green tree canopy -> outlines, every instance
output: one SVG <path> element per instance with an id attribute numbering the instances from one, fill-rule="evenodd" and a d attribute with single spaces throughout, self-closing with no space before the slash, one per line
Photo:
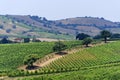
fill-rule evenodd
<path id="1" fill-rule="evenodd" d="M 59 41 L 54 43 L 56 44 L 53 46 L 53 51 L 60 52 L 63 50 L 65 50 L 67 46 L 63 43 L 63 42 Z"/>
<path id="2" fill-rule="evenodd" d="M 78 35 L 77 33 L 76 39 L 81 40 L 85 39 L 86 38 L 91 36 L 88 35 L 83 33 L 79 33 Z"/>
<path id="3" fill-rule="evenodd" d="M 35 63 L 39 58 L 37 54 L 29 54 L 31 55 L 27 55 L 24 60 L 24 64 L 27 65 L 27 68 L 30 69 L 34 67 L 33 65 L 34 61 Z"/>
<path id="4" fill-rule="evenodd" d="M 83 41 L 83 45 L 86 45 L 87 48 L 88 46 L 93 40 L 90 38 L 85 38 Z"/>
<path id="5" fill-rule="evenodd" d="M 112 33 L 111 38 L 120 38 L 120 34 L 116 33 L 114 34 L 113 35 Z"/>
<path id="6" fill-rule="evenodd" d="M 13 42 L 7 39 L 8 38 L 3 38 L 0 42 L 0 43 L 4 44 L 11 43 Z"/>
<path id="7" fill-rule="evenodd" d="M 109 31 L 105 30 L 104 30 L 99 33 L 101 33 L 101 37 L 105 38 L 104 39 L 105 43 L 107 42 L 107 37 L 110 37 L 111 35 L 111 33 Z"/>

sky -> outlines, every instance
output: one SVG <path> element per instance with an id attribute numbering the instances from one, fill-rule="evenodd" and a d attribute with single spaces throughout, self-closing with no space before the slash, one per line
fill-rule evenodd
<path id="1" fill-rule="evenodd" d="M 37 15 L 41 17 L 45 17 L 49 20 L 56 20 L 68 18 L 79 17 L 89 16 L 94 17 L 103 17 L 108 20 L 110 20 L 116 22 L 120 21 L 120 0 L 0 0 L 0 14 L 3 15 L 7 14 L 16 15 Z"/>

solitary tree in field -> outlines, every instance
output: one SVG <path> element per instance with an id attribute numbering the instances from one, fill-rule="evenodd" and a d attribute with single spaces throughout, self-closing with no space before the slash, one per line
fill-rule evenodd
<path id="1" fill-rule="evenodd" d="M 81 40 L 85 39 L 86 38 L 91 36 L 88 35 L 83 33 L 79 33 L 78 35 L 77 33 L 76 39 Z"/>
<path id="2" fill-rule="evenodd" d="M 83 41 L 83 45 L 86 45 L 87 48 L 88 46 L 93 40 L 90 38 L 85 38 Z"/>
<path id="3" fill-rule="evenodd" d="M 34 54 L 33 54 L 26 56 L 24 60 L 24 64 L 28 66 L 26 67 L 29 69 L 35 68 L 34 67 L 33 63 L 37 61 L 39 59 L 38 55 Z"/>
<path id="4" fill-rule="evenodd" d="M 4 44 L 11 43 L 13 42 L 7 39 L 8 38 L 3 38 L 0 42 L 0 43 Z"/>
<path id="5" fill-rule="evenodd" d="M 67 46 L 66 46 L 63 42 L 59 41 L 54 43 L 56 44 L 53 46 L 53 51 L 60 53 L 62 50 L 65 50 Z"/>
<path id="6" fill-rule="evenodd" d="M 8 43 L 10 42 L 6 39 L 8 38 L 3 38 L 1 41 L 1 43 L 6 44 L 4 43 Z"/>
<path id="7" fill-rule="evenodd" d="M 24 43 L 29 43 L 30 42 L 30 38 L 24 38 Z"/>
<path id="8" fill-rule="evenodd" d="M 103 37 L 106 44 L 107 41 L 107 37 L 110 37 L 111 35 L 111 33 L 109 31 L 105 30 L 104 30 L 100 32 L 102 37 Z"/>

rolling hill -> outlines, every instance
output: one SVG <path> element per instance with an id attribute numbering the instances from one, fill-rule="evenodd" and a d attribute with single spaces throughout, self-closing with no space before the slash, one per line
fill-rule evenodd
<path id="1" fill-rule="evenodd" d="M 16 63 L 14 62 L 16 61 L 20 62 L 19 61 L 23 59 L 15 59 L 13 64 L 13 62 L 10 63 L 12 64 L 6 67 L 1 68 L 1 70 L 9 70 L 10 67 L 11 69 L 10 74 L 8 75 L 12 77 L 8 77 L 11 79 L 5 79 L 8 80 L 37 80 L 41 79 L 46 80 L 83 80 L 118 80 L 120 77 L 120 62 L 119 57 L 120 59 L 119 51 L 119 47 L 120 41 L 116 41 L 116 42 L 109 43 L 95 46 L 87 48 L 82 49 L 79 47 L 77 52 L 70 54 L 65 55 L 58 59 L 43 67 L 41 67 L 32 72 L 31 71 L 17 70 L 18 71 L 14 70 L 17 68 L 15 66 L 16 66 L 20 63 Z M 19 47 L 24 45 L 25 50 L 26 49 L 29 47 L 33 47 L 32 50 L 36 50 L 35 49 L 34 47 L 39 45 L 39 48 L 41 47 L 40 45 L 47 45 L 45 44 L 49 42 L 42 42 L 44 43 L 34 44 L 36 43 L 28 44 L 23 44 L 19 45 L 20 46 Z M 11 53 L 6 56 L 10 55 L 8 59 L 10 59 L 9 61 L 8 61 L 7 58 L 4 58 L 5 54 L 4 54 L 1 54 L 1 59 L 8 63 L 10 60 L 11 61 L 13 61 L 9 58 L 12 58 L 13 53 Z M 1 45 L 1 51 L 2 51 L 6 48 L 10 47 L 12 45 Z M 15 58 L 20 55 L 24 55 L 28 54 L 29 50 L 27 53 L 22 54 L 20 53 L 14 56 L 14 58 Z M 15 49 L 17 49 L 17 47 L 11 50 L 11 48 L 7 49 L 9 50 L 8 52 L 12 51 Z M 70 41 L 68 41 L 69 45 L 72 45 Z M 3 65 L 1 60 L 1 66 L 4 66 L 4 63 Z M 18 44 L 17 44 L 13 47 L 18 46 Z M 50 45 L 54 42 L 50 43 L 48 44 Z M 42 48 L 45 49 L 46 49 L 45 46 Z M 4 51 L 4 53 L 5 53 L 8 51 Z M 30 45 L 32 46 L 27 46 Z M 74 43 L 73 41 L 72 43 Z M 21 48 L 23 48 L 22 46 Z M 14 68 L 13 67 L 14 64 Z M 38 51 L 39 53 L 39 50 Z M 44 55 L 44 52 L 43 53 Z M 20 76 L 22 77 L 19 77 Z"/>
<path id="2" fill-rule="evenodd" d="M 113 33 L 120 33 L 120 23 L 118 22 L 114 22 L 107 20 L 103 18 L 93 17 L 82 17 L 70 18 L 59 20 L 48 20 L 44 17 L 35 16 L 27 15 L 0 15 L 0 31 L 1 37 L 5 36 L 14 37 L 33 37 L 35 35 L 36 37 L 43 38 L 50 38 L 59 39 L 57 38 L 64 39 L 74 39 L 76 34 L 79 33 L 85 33 L 90 35 L 93 36 L 98 35 L 100 31 L 105 29 L 111 31 Z"/>

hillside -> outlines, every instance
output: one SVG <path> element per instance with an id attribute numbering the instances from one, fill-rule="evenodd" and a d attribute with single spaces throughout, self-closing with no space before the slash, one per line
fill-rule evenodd
<path id="1" fill-rule="evenodd" d="M 23 65 L 23 61 L 25 56 L 31 54 L 37 54 L 41 57 L 40 58 L 44 57 L 44 56 L 54 52 L 52 48 L 53 48 L 54 44 L 54 42 L 42 42 L 38 43 L 29 43 L 13 44 L 1 44 L 0 47 L 0 71 L 4 71 L 5 70 L 7 71 L 12 70 L 16 70 L 19 66 Z M 81 42 L 79 41 L 66 41 L 64 42 L 67 46 L 67 48 L 70 48 L 81 44 Z"/>
<path id="2" fill-rule="evenodd" d="M 46 38 L 59 39 L 57 38 L 64 39 L 73 39 L 73 35 L 63 34 L 56 31 L 53 31 L 52 28 L 48 28 L 42 25 L 45 25 L 41 22 L 35 21 L 35 20 L 30 18 L 30 16 L 11 16 L 5 15 L 7 16 L 1 15 L 0 18 L 0 35 L 1 33 L 0 37 L 8 36 L 9 37 L 31 37 L 35 36 L 39 38 Z M 42 21 L 44 21 L 43 19 Z"/>
<path id="3" fill-rule="evenodd" d="M 87 69 L 76 71 L 69 72 L 59 73 L 53 74 L 47 75 L 49 74 L 45 75 L 34 76 L 24 77 L 25 78 L 21 77 L 17 78 L 17 79 L 15 78 L 11 78 L 8 80 L 18 80 L 16 79 L 20 80 L 19 79 L 22 80 L 119 80 L 120 78 L 120 72 L 119 74 L 120 70 L 120 67 L 118 66 L 111 66 L 107 67 L 103 67 L 94 69 L 90 68 L 92 69 Z"/>
<path id="4" fill-rule="evenodd" d="M 60 20 L 55 21 L 60 24 L 62 26 L 66 28 L 71 28 L 69 29 L 75 30 L 76 33 L 81 32 L 88 34 L 92 36 L 96 36 L 94 35 L 99 34 L 100 31 L 105 29 L 110 31 L 114 33 L 119 33 L 120 28 L 119 23 L 117 23 L 107 20 L 103 18 L 91 17 L 78 17 L 74 18 L 71 18 Z"/>
<path id="5" fill-rule="evenodd" d="M 120 23 L 118 22 L 114 22 L 107 20 L 103 18 L 91 17 L 82 17 L 70 18 L 59 20 L 48 20 L 44 17 L 33 16 L 29 15 L 0 15 L 0 32 L 1 36 L 18 37 L 33 37 L 35 35 L 36 37 L 43 38 L 50 38 L 59 39 L 57 38 L 64 39 L 74 39 L 76 34 L 79 33 L 84 33 L 88 34 L 92 36 L 98 35 L 100 31 L 105 29 L 110 31 L 114 33 L 120 33 Z"/>
<path id="6" fill-rule="evenodd" d="M 105 80 L 118 80 L 120 78 L 119 74 L 120 70 L 120 63 L 119 59 L 120 59 L 119 51 L 119 47 L 120 41 L 116 42 L 114 42 L 106 44 L 94 46 L 94 47 L 85 48 L 81 50 L 81 49 L 74 53 L 65 55 L 63 57 L 56 60 L 49 64 L 44 66 L 45 67 L 40 67 L 40 69 L 35 69 L 37 70 L 33 72 L 23 71 L 22 70 L 17 72 L 16 70 L 13 74 L 11 71 L 11 75 L 14 76 L 21 76 L 25 75 L 24 78 L 26 75 L 26 79 L 25 79 L 22 77 L 18 77 L 12 78 L 11 76 L 11 80 L 18 79 L 16 78 L 21 78 L 23 80 L 37 80 L 41 79 L 50 80 L 74 80 L 72 79 L 79 80 Z M 33 75 L 35 76 L 32 76 Z M 27 77 L 28 76 L 30 77 Z"/>

